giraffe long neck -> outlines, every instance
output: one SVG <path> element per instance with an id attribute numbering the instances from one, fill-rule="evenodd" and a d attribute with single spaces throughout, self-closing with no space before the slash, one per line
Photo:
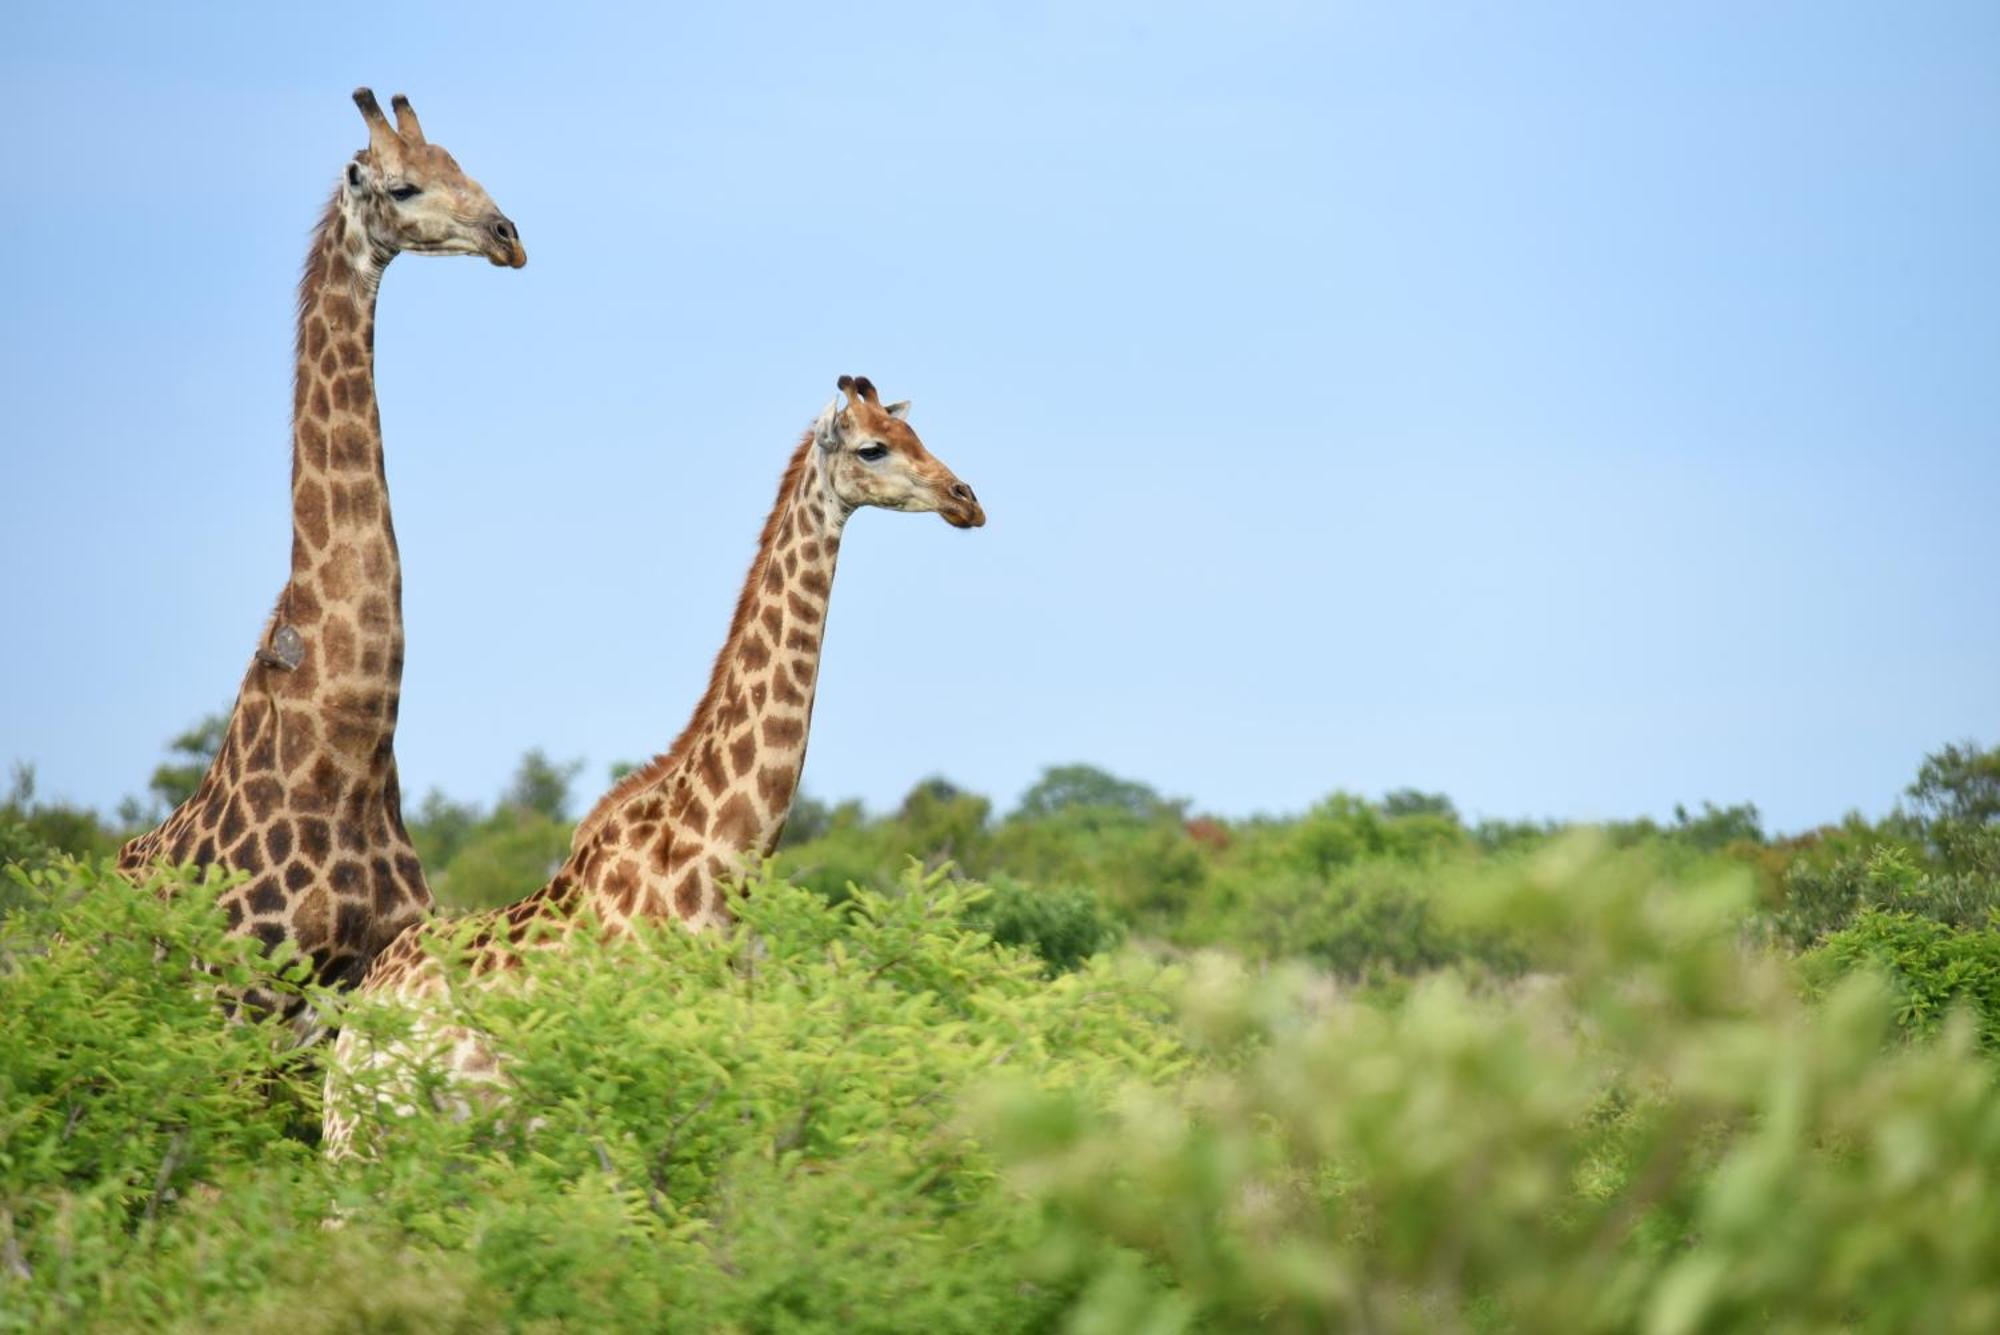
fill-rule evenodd
<path id="1" fill-rule="evenodd" d="M 218 899 L 234 931 L 253 933 L 271 947 L 290 938 L 312 959 L 322 982 L 350 980 L 432 900 L 402 820 L 393 745 L 403 654 L 399 561 L 389 515 L 373 380 L 372 340 L 377 286 L 391 253 L 371 247 L 359 208 L 342 189 L 316 231 L 300 290 L 293 442 L 293 550 L 290 576 L 243 680 L 221 745 L 198 789 L 157 828 L 133 839 L 121 853 L 120 868 L 134 875 L 158 858 L 226 867 L 249 877 Z"/>
<path id="2" fill-rule="evenodd" d="M 707 693 L 686 731 L 700 742 L 687 747 L 684 761 L 712 797 L 710 829 L 739 852 L 769 853 L 783 830 L 804 764 L 830 596 L 847 511 L 826 484 L 822 452 L 808 439 L 798 449 L 765 529 Z"/>
<path id="3" fill-rule="evenodd" d="M 669 905 L 651 904 L 651 910 L 691 920 L 722 916 L 712 886 L 719 856 L 768 853 L 784 827 L 805 758 L 830 592 L 847 511 L 827 486 L 822 456 L 809 433 L 791 459 L 740 596 L 727 639 L 716 659 L 707 691 L 681 735 L 667 753 L 624 779 L 580 823 L 572 845 L 583 856 L 593 841 L 630 845 L 651 840 L 672 854 L 652 860 L 671 884 Z M 608 906 L 616 916 L 627 916 L 635 906 L 631 900 Z"/>
<path id="4" fill-rule="evenodd" d="M 317 231 L 300 289 L 293 426 L 293 531 L 291 578 L 274 614 L 273 635 L 292 626 L 303 641 L 304 661 L 290 673 L 266 665 L 256 668 L 276 694 L 313 701 L 323 743 L 352 761 L 379 764 L 386 760 L 396 721 L 404 652 L 400 560 L 391 517 L 375 388 L 373 351 L 376 299 L 383 270 L 392 256 L 371 246 L 356 207 L 344 190 L 335 195 Z"/>

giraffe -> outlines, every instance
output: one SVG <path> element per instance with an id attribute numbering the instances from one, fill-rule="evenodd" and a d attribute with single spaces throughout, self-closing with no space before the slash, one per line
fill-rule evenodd
<path id="1" fill-rule="evenodd" d="M 373 371 L 374 313 L 382 272 L 398 253 L 484 256 L 496 266 L 520 268 L 527 259 L 515 226 L 442 147 L 428 142 L 406 97 L 391 98 L 397 124 L 390 125 L 370 89 L 352 94 L 368 127 L 369 145 L 350 160 L 313 236 L 299 291 L 293 417 L 291 571 L 247 668 L 220 748 L 196 791 L 158 826 L 123 847 L 118 869 L 137 883 L 156 862 L 218 867 L 250 878 L 219 896 L 231 933 L 256 935 L 269 949 L 292 940 L 324 984 L 351 987 L 383 945 L 432 906 L 431 895 L 402 821 L 393 743 L 404 654 L 399 557 L 389 507 Z M 276 997 L 260 984 L 244 1000 L 271 1009 Z"/>
<path id="2" fill-rule="evenodd" d="M 461 921 L 475 976 L 511 968 L 530 945 L 556 943 L 583 922 L 616 936 L 641 919 L 675 919 L 698 931 L 729 922 L 723 882 L 774 847 L 785 823 L 805 757 L 828 602 L 844 526 L 861 507 L 937 513 L 956 529 L 979 528 L 986 519 L 974 492 L 931 454 L 907 423 L 908 401 L 884 405 L 868 378 L 842 376 L 837 383 L 847 402 L 830 401 L 791 455 L 703 698 L 671 749 L 620 780 L 578 824 L 568 858 L 544 887 L 511 906 Z M 407 929 L 379 955 L 359 987 L 363 997 L 420 1002 L 448 986 L 425 923 Z M 329 1079 L 323 1143 L 333 1158 L 346 1154 L 357 1122 L 339 1098 L 336 1073 L 408 1053 L 366 1052 L 353 1030 L 342 1030 Z M 495 1081 L 497 1061 L 475 1034 L 447 1027 L 432 1033 L 439 1061 L 461 1089 Z"/>

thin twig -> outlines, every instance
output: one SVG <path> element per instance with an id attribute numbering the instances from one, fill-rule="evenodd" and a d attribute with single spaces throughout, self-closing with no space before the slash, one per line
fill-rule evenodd
<path id="1" fill-rule="evenodd" d="M 649 1174 L 648 1200 L 655 1213 L 665 1217 L 661 1196 L 666 1188 L 666 1176 L 681 1132 L 689 1121 L 712 1105 L 723 1085 L 718 1081 L 712 1083 L 702 1098 L 670 1124 L 665 1144 L 654 1156 L 654 1168 Z"/>
<path id="2" fill-rule="evenodd" d="M 33 1280 L 33 1271 L 27 1264 L 21 1252 L 14 1226 L 14 1217 L 11 1210 L 0 1206 L 0 1265 L 4 1265 L 6 1273 L 18 1280 L 26 1282 Z"/>
<path id="3" fill-rule="evenodd" d="M 176 1132 L 163 1158 L 142 1216 L 145 1221 L 150 1221 L 154 1218 L 167 1183 L 176 1167 L 187 1138 L 185 1129 Z"/>

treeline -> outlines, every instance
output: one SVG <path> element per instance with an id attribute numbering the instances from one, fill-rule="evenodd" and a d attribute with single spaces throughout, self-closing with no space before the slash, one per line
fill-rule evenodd
<path id="1" fill-rule="evenodd" d="M 1141 782 L 1076 763 L 1048 768 L 1004 815 L 990 799 L 937 777 L 918 783 L 893 811 L 872 814 L 859 803 L 799 798 L 769 872 L 840 905 L 858 888 L 893 895 L 905 868 L 939 869 L 984 887 L 966 923 L 1065 970 L 1128 939 L 1155 951 L 1221 947 L 1258 961 L 1296 960 L 1344 979 L 1378 983 L 1462 963 L 1507 974 L 1522 965 L 1505 932 L 1475 930 L 1438 913 L 1438 888 L 1467 873 L 1532 857 L 1578 831 L 1559 822 L 1465 821 L 1446 795 L 1404 789 L 1374 799 L 1337 791 L 1297 817 L 1231 820 L 1203 814 Z M 1913 995 L 1912 1020 L 1932 1020 L 1953 997 L 2000 1004 L 2000 749 L 1966 743 L 1947 745 L 1924 759 L 1897 809 L 1877 821 L 1855 815 L 1800 835 L 1771 836 L 1751 804 L 1678 808 L 1668 823 L 1642 819 L 1591 826 L 1592 837 L 1620 849 L 1644 849 L 1668 866 L 1692 871 L 1712 862 L 1749 868 L 1757 891 L 1757 931 L 1791 951 L 1894 968 Z M 434 790 L 406 809 L 407 823 L 444 912 L 511 903 L 540 887 L 568 852 L 581 767 L 529 750 L 490 806 L 453 800 Z M 39 848 L 97 857 L 193 791 L 221 734 L 221 719 L 208 719 L 173 740 L 142 801 L 127 801 L 116 818 L 35 799 L 32 773 L 20 768 L 0 812 L 0 861 Z"/>

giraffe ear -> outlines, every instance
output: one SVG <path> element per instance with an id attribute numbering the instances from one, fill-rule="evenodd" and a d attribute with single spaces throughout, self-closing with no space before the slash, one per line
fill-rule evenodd
<path id="1" fill-rule="evenodd" d="M 830 452 L 837 449 L 841 442 L 841 427 L 839 419 L 841 401 L 837 396 L 828 403 L 814 422 L 813 433 L 815 441 L 821 450 Z"/>
<path id="2" fill-rule="evenodd" d="M 891 417 L 901 420 L 907 420 L 910 407 L 910 401 L 904 400 L 885 405 L 883 411 Z"/>

